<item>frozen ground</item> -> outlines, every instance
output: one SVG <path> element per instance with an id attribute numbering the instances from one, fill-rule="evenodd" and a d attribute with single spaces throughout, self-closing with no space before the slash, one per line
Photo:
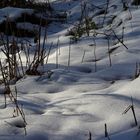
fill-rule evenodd
<path id="1" fill-rule="evenodd" d="M 55 45 L 51 52 L 48 64 L 44 66 L 44 70 L 51 70 L 53 73 L 50 79 L 48 79 L 47 72 L 40 76 L 26 76 L 17 82 L 16 85 L 18 93 L 18 102 L 23 105 L 24 110 L 27 123 L 27 136 L 24 136 L 24 129 L 16 126 L 23 123 L 20 117 L 12 118 L 13 110 L 13 106 L 10 100 L 6 109 L 3 108 L 4 104 L 4 98 L 1 94 L 0 103 L 0 140 L 78 140 L 102 140 L 109 139 L 104 137 L 104 124 L 107 123 L 108 133 L 111 140 L 140 140 L 140 134 L 137 135 L 140 122 L 140 77 L 134 79 L 136 66 L 136 62 L 140 63 L 140 48 L 139 44 L 140 30 L 140 9 L 134 6 L 130 5 L 131 14 L 129 10 L 125 11 L 122 10 L 122 5 L 121 0 L 111 0 L 109 7 L 109 13 L 105 16 L 115 15 L 116 17 L 112 24 L 98 30 L 96 32 L 102 32 L 111 27 L 119 37 L 122 32 L 122 27 L 125 27 L 124 32 L 124 43 L 128 48 L 127 50 L 120 42 L 114 45 L 111 41 L 111 48 L 117 48 L 111 54 L 112 66 L 110 67 L 107 42 L 105 36 L 100 34 L 95 37 L 96 44 L 97 70 L 95 73 L 94 51 L 93 38 L 93 31 L 91 31 L 90 36 L 82 36 L 77 43 L 71 44 L 70 57 L 70 64 L 68 67 L 69 49 L 69 36 L 65 36 L 67 30 L 73 27 L 80 15 L 80 8 L 81 0 L 71 0 L 64 2 L 64 0 L 59 0 L 51 4 L 58 10 L 68 11 L 68 23 L 52 23 L 48 29 L 48 45 L 52 42 L 56 45 L 59 36 L 60 53 L 58 59 L 59 64 L 56 70 L 56 52 Z M 136 127 L 132 113 L 130 110 L 127 114 L 121 115 L 127 106 L 131 105 L 131 95 L 133 98 L 138 125 Z M 105 0 L 86 0 L 88 3 L 103 7 L 106 2 Z M 93 18 L 99 25 L 99 19 L 102 21 L 103 14 Z M 93 138 L 89 139 L 89 132 L 91 132 Z M 11 89 L 14 89 L 15 85 L 11 85 Z M 120 21 L 122 21 L 121 25 L 117 26 Z M 84 52 L 85 52 L 84 60 L 82 60 Z M 97 13 L 99 9 L 95 11 Z"/>

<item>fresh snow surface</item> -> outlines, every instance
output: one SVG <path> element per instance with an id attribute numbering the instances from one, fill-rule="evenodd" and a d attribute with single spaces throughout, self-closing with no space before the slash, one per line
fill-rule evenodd
<path id="1" fill-rule="evenodd" d="M 46 72 L 41 76 L 26 76 L 18 81 L 15 85 L 10 85 L 13 92 L 16 85 L 18 93 L 18 103 L 23 105 L 23 107 L 27 123 L 27 136 L 24 136 L 24 129 L 16 126 L 19 125 L 24 125 L 20 116 L 14 118 L 12 117 L 14 105 L 9 101 L 6 110 L 4 107 L 4 98 L 2 93 L 0 100 L 0 140 L 106 140 L 104 126 L 106 122 L 107 125 L 108 133 L 111 140 L 140 140 L 140 133 L 138 136 L 140 121 L 140 78 L 133 79 L 134 77 L 136 66 L 136 62 L 140 63 L 140 48 L 139 44 L 140 30 L 140 9 L 129 4 L 131 12 L 128 10 L 123 12 L 121 0 L 110 0 L 109 11 L 106 16 L 105 24 L 104 28 L 98 29 L 97 32 L 102 32 L 112 27 L 115 32 L 120 37 L 122 33 L 122 27 L 124 27 L 124 44 L 129 48 L 127 49 L 120 43 L 113 44 L 113 40 L 110 47 L 113 48 L 117 47 L 111 55 L 112 65 L 110 68 L 109 64 L 108 49 L 106 37 L 104 35 L 100 34 L 95 37 L 96 43 L 97 70 L 95 73 L 94 50 L 93 31 L 91 31 L 90 36 L 83 35 L 77 43 L 73 43 L 69 47 L 70 37 L 66 35 L 68 30 L 73 28 L 80 16 L 81 3 L 85 0 L 58 0 L 51 3 L 55 8 L 57 10 L 67 11 L 68 17 L 68 21 L 65 23 L 51 23 L 48 28 L 47 48 L 53 41 L 53 47 L 50 54 L 48 62 L 43 69 Z M 20 9 L 12 9 L 8 7 L 0 10 L 0 21 L 4 18 L 5 14 L 13 18 L 19 15 L 24 10 Z M 91 15 L 99 12 L 100 9 L 96 9 L 93 13 L 91 5 L 93 4 L 102 8 L 105 7 L 106 1 L 104 0 L 86 0 L 90 8 L 89 12 Z M 131 110 L 122 116 L 123 111 L 131 104 L 131 97 L 133 97 L 133 101 L 138 124 L 137 128 L 134 124 L 134 118 Z M 56 67 L 56 49 L 58 38 L 60 50 L 58 60 L 59 64 L 57 69 Z M 103 21 L 104 15 L 93 16 L 93 20 L 98 24 Z M 111 15 L 115 15 L 116 17 L 111 25 L 107 25 L 108 20 Z M 50 79 L 48 77 L 47 70 L 51 70 L 53 73 Z M 70 48 L 70 62 L 68 67 L 69 50 Z M 25 59 L 24 53 L 20 52 L 23 59 Z M 1 51 L 1 59 L 5 58 Z M 120 22 L 121 20 L 122 22 L 121 26 L 117 26 Z M 89 139 L 89 132 L 91 132 L 91 139 Z M 3 88 L 1 85 L 1 94 Z M 86 56 L 83 57 L 84 51 Z"/>

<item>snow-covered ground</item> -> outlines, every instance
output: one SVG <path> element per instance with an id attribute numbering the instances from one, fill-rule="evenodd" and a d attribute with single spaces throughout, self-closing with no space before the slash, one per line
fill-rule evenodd
<path id="1" fill-rule="evenodd" d="M 95 37 L 93 37 L 94 30 L 91 32 L 89 37 L 83 35 L 78 42 L 69 45 L 70 37 L 66 35 L 68 30 L 74 26 L 80 16 L 81 4 L 84 0 L 57 0 L 59 1 L 51 2 L 55 9 L 60 10 L 67 11 L 68 15 L 68 21 L 65 23 L 53 23 L 49 25 L 48 32 L 47 45 L 53 42 L 54 44 L 49 57 L 48 64 L 44 66 L 43 70 L 51 70 L 53 73 L 50 79 L 45 72 L 43 76 L 26 76 L 18 81 L 15 85 L 11 85 L 11 88 L 14 92 L 14 87 L 17 86 L 18 96 L 18 102 L 23 105 L 25 116 L 27 123 L 27 135 L 24 137 L 24 129 L 16 126 L 22 123 L 21 116 L 12 118 L 13 110 L 13 105 L 9 100 L 7 108 L 3 108 L 4 104 L 4 98 L 1 94 L 0 103 L 0 140 L 79 140 L 105 140 L 105 131 L 104 125 L 107 124 L 108 133 L 111 140 L 140 140 L 140 133 L 138 136 L 140 121 L 140 77 L 134 79 L 136 64 L 140 62 L 140 48 L 139 44 L 140 30 L 140 9 L 129 4 L 130 10 L 123 11 L 121 0 L 110 0 L 109 9 L 105 19 L 105 25 L 108 21 L 108 17 L 112 16 L 116 16 L 112 23 L 101 28 L 95 31 L 102 33 L 111 28 L 120 37 L 122 33 L 122 28 L 124 27 L 124 43 L 128 49 L 115 38 L 112 42 L 110 38 L 110 48 L 116 48 L 111 54 L 112 67 L 109 62 L 107 39 L 103 34 L 99 34 Z M 106 6 L 106 0 L 85 0 L 90 8 L 90 15 L 98 13 L 100 9 L 97 9 L 93 12 L 90 6 L 93 4 L 102 8 Z M 124 111 L 131 103 L 131 96 L 133 99 L 138 126 L 135 126 L 135 122 L 131 110 L 122 115 Z M 58 60 L 58 68 L 56 68 L 56 45 L 59 37 L 59 44 L 60 50 Z M 103 21 L 104 15 L 98 15 L 95 17 L 93 16 L 93 20 L 98 24 Z M 96 50 L 97 68 L 95 72 L 95 61 L 94 50 L 95 52 L 94 38 L 96 43 Z M 91 138 L 89 138 L 89 131 L 91 134 Z M 117 25 L 122 21 L 121 25 Z"/>
<path id="2" fill-rule="evenodd" d="M 14 8 L 8 7 L 4 7 L 6 8 L 1 8 L 0 11 L 0 23 L 4 21 L 7 17 L 11 19 L 9 20 L 14 20 L 14 18 L 16 18 L 20 16 L 21 16 L 22 13 L 31 13 L 29 14 L 33 13 L 33 10 L 29 9 Z"/>

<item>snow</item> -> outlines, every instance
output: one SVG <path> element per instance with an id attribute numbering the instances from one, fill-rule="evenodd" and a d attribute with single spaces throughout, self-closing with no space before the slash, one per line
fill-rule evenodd
<path id="1" fill-rule="evenodd" d="M 3 22 L 7 17 L 7 15 L 10 20 L 14 20 L 15 18 L 20 17 L 22 13 L 29 13 L 29 14 L 33 13 L 33 10 L 29 9 L 25 9 L 10 7 L 4 7 L 6 8 L 1 8 L 0 11 L 0 22 Z"/>
<path id="2" fill-rule="evenodd" d="M 89 140 L 89 132 L 91 132 L 93 140 L 105 140 L 104 133 L 104 124 L 107 123 L 108 133 L 111 140 L 140 140 L 140 135 L 136 135 L 140 131 L 138 128 L 140 124 L 140 87 L 140 77 L 134 79 L 136 66 L 136 62 L 140 63 L 140 48 L 139 46 L 140 20 L 139 16 L 140 10 L 133 6 L 130 6 L 132 17 L 130 20 L 130 11 L 122 11 L 121 0 L 111 0 L 109 6 L 109 13 L 105 16 L 115 15 L 116 17 L 112 24 L 97 30 L 96 32 L 103 32 L 111 27 L 119 37 L 122 32 L 122 27 L 125 27 L 124 34 L 124 43 L 128 48 L 127 50 L 121 43 L 113 44 L 119 40 L 116 40 L 111 42 L 110 48 L 118 47 L 111 54 L 112 66 L 110 66 L 108 52 L 107 40 L 104 35 L 100 34 L 95 37 L 96 45 L 97 71 L 95 71 L 94 52 L 94 46 L 93 33 L 91 30 L 90 36 L 83 35 L 77 43 L 69 44 L 70 40 L 70 36 L 65 36 L 70 28 L 72 28 L 79 18 L 81 7 L 81 2 L 85 2 L 78 0 L 71 0 L 67 1 L 61 0 L 54 0 L 51 4 L 57 10 L 68 11 L 68 21 L 65 23 L 51 23 L 47 29 L 48 33 L 46 48 L 53 42 L 53 46 L 47 63 L 43 69 L 45 71 L 43 75 L 39 76 L 28 76 L 28 75 L 17 81 L 15 85 L 10 85 L 13 92 L 16 85 L 18 93 L 18 103 L 22 105 L 27 123 L 27 136 L 24 135 L 24 124 L 21 117 L 12 117 L 14 106 L 9 99 L 7 108 L 4 108 L 4 98 L 2 92 L 3 87 L 1 84 L 0 113 L 0 121 L 1 125 L 0 130 L 0 139 L 5 140 L 85 140 Z M 8 7 L 6 8 L 0 9 L 0 20 L 3 20 L 4 16 L 8 14 L 10 18 L 14 18 L 18 16 L 23 12 L 31 12 L 18 8 L 14 8 Z M 138 123 L 136 127 L 131 110 L 122 115 L 124 111 L 131 103 L 131 98 L 132 96 Z M 92 0 L 86 0 L 86 1 L 101 7 L 105 6 L 106 1 Z M 59 37 L 59 41 L 60 53 L 58 57 L 58 68 L 56 68 L 56 45 Z M 97 15 L 92 19 L 97 21 L 104 15 Z M 51 70 L 53 72 L 50 78 L 48 78 L 47 70 Z M 26 60 L 24 54 L 25 53 L 20 52 L 24 62 Z M 70 62 L 68 67 L 69 55 L 69 48 L 71 48 L 70 53 Z M 124 22 L 119 26 L 117 26 L 121 19 Z M 112 5 L 117 5 L 117 10 L 111 7 Z M 32 25 L 30 23 L 26 23 L 27 28 Z M 82 63 L 82 61 L 84 50 L 86 52 Z M 1 53 L 1 59 L 4 59 L 2 52 Z M 42 34 L 41 43 L 43 42 L 43 36 Z M 35 24 L 32 28 L 37 27 Z M 35 43 L 31 44 L 35 47 Z M 101 9 L 96 9 L 97 12 Z M 105 21 L 106 24 L 109 21 Z"/>

